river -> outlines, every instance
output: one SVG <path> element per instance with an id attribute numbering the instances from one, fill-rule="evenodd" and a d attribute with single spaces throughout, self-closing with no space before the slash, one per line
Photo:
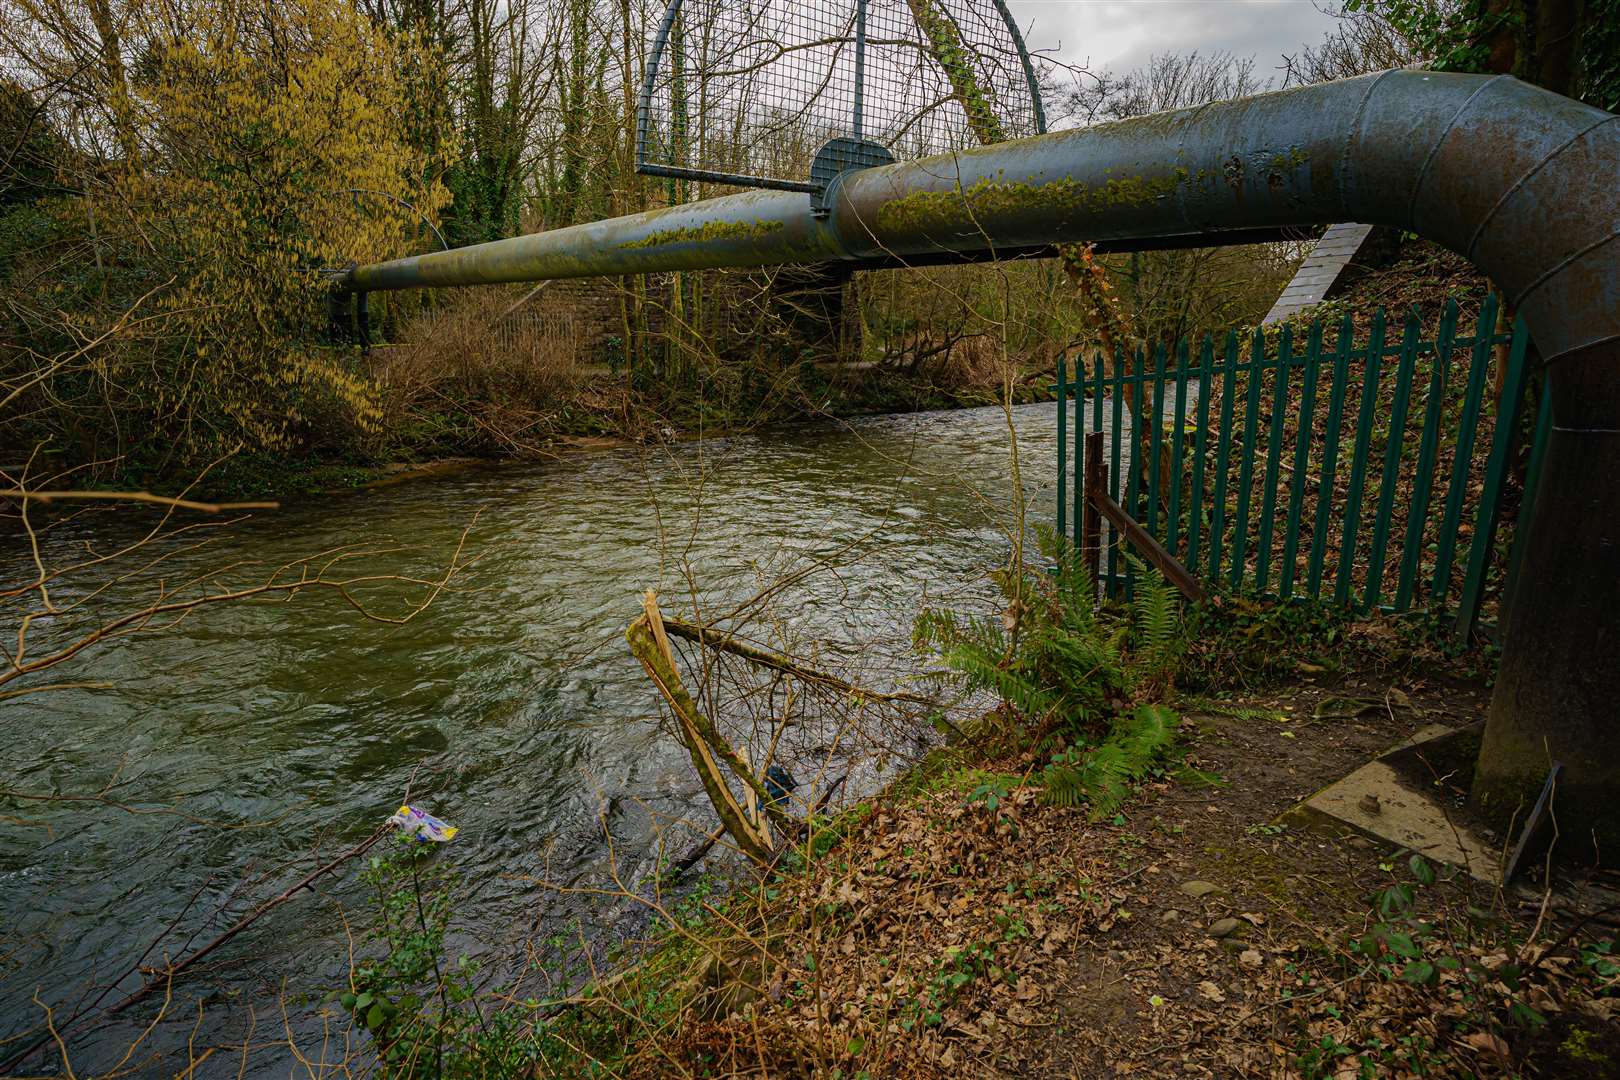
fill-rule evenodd
<path id="1" fill-rule="evenodd" d="M 158 938 L 148 965 L 210 938 L 243 912 L 374 830 L 405 793 L 462 829 L 442 855 L 460 875 L 454 947 L 482 956 L 495 972 L 537 934 L 577 920 L 588 936 L 603 932 L 599 906 L 534 886 L 533 881 L 600 882 L 610 847 L 624 880 L 638 881 L 650 867 L 654 821 L 705 810 L 684 753 L 655 727 L 656 697 L 622 639 L 644 588 L 659 588 L 667 612 L 720 611 L 789 573 L 801 574 L 762 609 L 758 637 L 775 625 L 824 667 L 890 689 L 917 667 L 907 648 L 912 618 L 925 598 L 989 609 L 985 571 L 1007 555 L 1011 492 L 1006 414 L 992 407 L 791 426 L 739 437 L 583 453 L 542 464 L 480 469 L 263 512 L 190 551 L 171 541 L 170 578 L 250 557 L 270 565 L 351 544 L 399 543 L 404 553 L 364 559 L 365 566 L 430 574 L 449 558 L 464 530 L 476 564 L 405 626 L 367 622 L 334 596 L 234 603 L 88 651 L 61 680 L 104 684 L 0 702 L 6 738 L 0 788 L 104 796 L 107 801 L 28 803 L 0 798 L 0 1031 L 11 1037 L 41 1022 L 36 996 L 65 1018 L 92 988 L 123 978 L 108 1004 L 140 981 L 126 970 Z M 305 1049 L 319 1034 L 317 996 L 342 983 L 347 959 L 342 914 L 362 921 L 367 897 L 351 872 L 277 909 L 188 975 L 142 1051 L 242 1042 L 254 1023 L 252 1073 L 286 1075 L 282 1007 Z M 1055 450 L 1054 405 L 1014 409 L 1031 521 L 1051 520 Z M 142 1005 L 114 1022 L 78 1025 L 67 1038 L 75 1068 L 107 1067 L 156 1011 Z M 869 790 L 904 760 L 863 754 L 851 789 Z M 47 563 L 88 537 L 65 528 L 46 535 Z M 798 741 L 793 769 L 814 772 L 817 747 Z M 8 582 L 29 572 L 15 550 L 4 563 Z M 30 1064 L 60 1068 L 54 1050 Z"/>

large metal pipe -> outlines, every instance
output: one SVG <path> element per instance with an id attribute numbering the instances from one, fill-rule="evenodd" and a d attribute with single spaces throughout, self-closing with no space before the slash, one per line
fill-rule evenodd
<path id="1" fill-rule="evenodd" d="M 1553 427 L 1532 519 L 1523 523 L 1528 546 L 1508 627 L 1475 789 L 1486 808 L 1505 815 L 1538 785 L 1551 758 L 1566 764 L 1558 804 L 1566 835 L 1591 828 L 1601 841 L 1620 842 L 1620 756 L 1609 745 L 1620 700 L 1620 367 L 1620 126 L 1610 114 L 1507 77 L 1394 71 L 995 145 L 844 175 L 827 218 L 814 218 L 804 193 L 758 192 L 360 268 L 349 279 L 357 291 L 688 269 L 842 261 L 858 266 L 1038 249 L 1059 241 L 1218 243 L 1248 230 L 1354 221 L 1403 228 L 1460 252 L 1485 271 L 1526 319 L 1549 374 Z"/>

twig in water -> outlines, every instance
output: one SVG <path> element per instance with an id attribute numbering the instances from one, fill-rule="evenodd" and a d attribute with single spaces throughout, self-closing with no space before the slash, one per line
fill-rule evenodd
<path id="1" fill-rule="evenodd" d="M 394 826 L 385 824 L 372 833 L 366 840 L 326 863 L 318 866 L 298 882 L 279 895 L 259 905 L 208 944 L 176 963 L 164 968 L 126 998 L 109 1009 L 110 1014 L 120 1013 L 151 994 L 160 986 L 172 981 L 174 977 L 238 935 L 265 914 L 287 902 L 317 879 L 344 863 L 362 854 L 390 831 Z"/>

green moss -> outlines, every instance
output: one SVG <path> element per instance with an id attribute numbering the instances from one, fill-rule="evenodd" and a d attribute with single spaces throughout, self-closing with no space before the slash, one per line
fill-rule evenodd
<path id="1" fill-rule="evenodd" d="M 675 243 L 708 241 L 732 239 L 758 239 L 779 230 L 784 226 L 781 221 L 756 220 L 752 222 L 709 222 L 699 226 L 689 226 L 655 232 L 639 240 L 620 244 L 621 250 L 648 249 Z"/>
<path id="2" fill-rule="evenodd" d="M 1273 189 L 1281 187 L 1289 174 L 1296 171 L 1306 163 L 1308 155 L 1302 148 L 1295 146 L 1286 153 L 1277 153 L 1269 160 L 1265 175 L 1268 186 Z"/>
<path id="3" fill-rule="evenodd" d="M 1510 770 L 1500 768 L 1502 754 L 1498 753 L 1492 763 L 1498 767 L 1486 772 L 1477 772 L 1471 791 L 1475 809 L 1484 820 L 1505 829 L 1534 805 L 1546 780 L 1545 767 L 1534 764 Z"/>
<path id="4" fill-rule="evenodd" d="M 1274 172 L 1292 171 L 1301 167 L 1309 160 L 1308 152 L 1297 146 L 1293 146 L 1288 153 L 1279 153 L 1273 156 L 1269 164 L 1270 169 Z"/>
<path id="5" fill-rule="evenodd" d="M 1320 922 L 1328 910 L 1337 909 L 1337 916 L 1348 917 L 1364 910 L 1364 898 L 1357 883 L 1349 878 L 1332 883 L 1321 877 L 1305 875 L 1287 859 L 1254 844 L 1237 844 L 1232 846 L 1212 845 L 1204 850 L 1211 860 L 1210 879 L 1217 881 L 1241 881 L 1245 889 L 1264 896 L 1279 909 L 1308 924 Z"/>
<path id="6" fill-rule="evenodd" d="M 1603 1063 L 1607 1056 L 1598 1048 L 1593 1046 L 1593 1033 L 1585 1028 L 1576 1027 L 1570 1031 L 1560 1048 L 1567 1057 L 1579 1061 L 1591 1063 Z"/>
<path id="7" fill-rule="evenodd" d="M 1090 186 L 1069 177 L 1039 185 L 982 179 L 967 189 L 947 192 L 918 192 L 886 203 L 878 212 L 878 226 L 884 230 L 945 232 L 977 227 L 974 223 L 1023 213 L 1064 218 L 1115 208 L 1144 206 L 1165 198 L 1190 177 L 1186 169 L 1177 168 L 1171 175 L 1151 179 L 1139 176 L 1110 179 L 1105 184 Z"/>

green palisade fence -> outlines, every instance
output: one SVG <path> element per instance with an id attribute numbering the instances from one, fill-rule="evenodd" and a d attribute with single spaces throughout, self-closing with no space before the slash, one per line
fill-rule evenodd
<path id="1" fill-rule="evenodd" d="M 1057 527 L 1078 545 L 1083 507 L 1083 448 L 1087 432 L 1104 431 L 1103 476 L 1109 495 L 1194 574 L 1213 587 L 1274 599 L 1326 601 L 1366 611 L 1402 612 L 1419 608 L 1454 613 L 1457 634 L 1466 639 L 1488 604 L 1500 604 L 1514 561 L 1493 556 L 1503 512 L 1531 498 L 1547 421 L 1544 409 L 1537 420 L 1522 494 L 1515 478 L 1520 416 L 1530 378 L 1523 321 L 1509 334 L 1496 334 L 1498 300 L 1485 298 L 1471 332 L 1465 334 L 1456 300 L 1447 302 L 1432 340 L 1425 340 L 1416 312 L 1394 321 L 1377 309 L 1359 339 L 1349 314 L 1330 327 L 1319 320 L 1301 332 L 1286 325 L 1269 340 L 1263 332 L 1142 349 L 1058 364 L 1056 391 L 1076 406 L 1058 411 Z M 1132 571 L 1111 528 L 1104 523 L 1101 585 L 1110 594 L 1130 591 Z M 1504 350 L 1503 370 L 1489 377 Z"/>

